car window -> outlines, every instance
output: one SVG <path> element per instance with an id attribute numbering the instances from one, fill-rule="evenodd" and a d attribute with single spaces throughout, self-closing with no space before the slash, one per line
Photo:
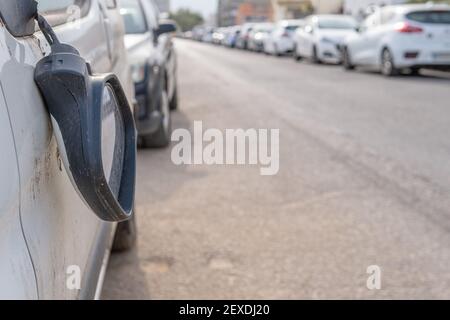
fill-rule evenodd
<path id="1" fill-rule="evenodd" d="M 44 15 L 49 22 L 52 26 L 63 24 L 68 22 L 73 21 L 86 15 L 89 11 L 91 0 L 57 0 L 59 1 L 51 0 L 38 0 L 38 9 L 41 14 Z"/>
<path id="2" fill-rule="evenodd" d="M 356 28 L 357 24 L 356 23 L 353 19 L 349 18 L 320 18 L 318 21 L 318 28 L 321 29 L 352 29 Z"/>
<path id="3" fill-rule="evenodd" d="M 143 9 L 139 0 L 120 0 L 119 4 L 120 8 L 120 13 L 122 16 L 124 21 L 125 29 L 126 34 L 142 34 L 148 31 L 146 19 L 144 14 Z"/>
<path id="4" fill-rule="evenodd" d="M 423 23 L 438 24 L 450 24 L 450 10 L 442 10 L 440 11 L 422 11 L 412 12 L 406 15 L 406 17 L 410 20 L 419 22 Z"/>

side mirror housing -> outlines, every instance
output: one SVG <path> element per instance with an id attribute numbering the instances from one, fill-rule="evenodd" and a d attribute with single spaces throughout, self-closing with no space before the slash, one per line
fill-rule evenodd
<path id="1" fill-rule="evenodd" d="M 0 13 L 2 20 L 9 31 L 13 36 L 18 37 L 31 36 L 35 31 L 35 18 L 37 15 L 37 3 L 35 0 L 31 0 L 13 1 L 9 0 L 7 1 L 0 1 Z"/>
<path id="2" fill-rule="evenodd" d="M 178 30 L 177 26 L 175 22 L 170 20 L 167 20 L 160 22 L 158 29 L 157 28 L 156 33 L 157 37 L 158 37 L 163 34 L 170 33 L 176 33 Z"/>
<path id="3" fill-rule="evenodd" d="M 39 24 L 51 46 L 51 53 L 38 62 L 35 71 L 35 80 L 49 111 L 60 154 L 65 168 L 74 187 L 89 208 L 103 221 L 118 222 L 129 219 L 133 213 L 136 171 L 136 132 L 133 115 L 126 96 L 117 77 L 111 74 L 93 75 L 89 66 L 74 47 L 59 43 L 54 33 L 44 19 L 40 17 Z"/>

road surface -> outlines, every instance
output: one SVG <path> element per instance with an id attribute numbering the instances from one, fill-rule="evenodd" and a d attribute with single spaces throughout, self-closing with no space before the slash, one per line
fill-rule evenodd
<path id="1" fill-rule="evenodd" d="M 201 120 L 205 128 L 230 129 L 280 129 L 280 170 L 277 176 L 261 177 L 258 166 L 175 166 L 171 160 L 171 150 L 139 150 L 137 213 L 139 227 L 139 243 L 135 251 L 112 256 L 105 283 L 103 299 L 257 299 L 450 298 L 450 77 L 431 73 L 418 77 L 403 77 L 388 79 L 369 71 L 344 72 L 341 67 L 298 63 L 290 58 L 277 58 L 178 39 L 181 110 L 174 114 L 174 127 L 192 130 L 194 121 Z M 381 267 L 381 290 L 369 290 L 367 268 L 373 265 Z"/>

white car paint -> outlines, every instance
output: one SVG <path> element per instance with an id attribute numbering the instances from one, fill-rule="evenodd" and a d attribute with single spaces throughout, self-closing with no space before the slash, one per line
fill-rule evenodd
<path id="1" fill-rule="evenodd" d="M 355 19 L 349 16 L 337 15 L 315 15 L 307 18 L 304 27 L 298 29 L 295 35 L 295 49 L 294 56 L 304 58 L 315 58 L 319 61 L 331 63 L 341 63 L 340 47 L 346 38 L 351 35 L 356 33 L 357 23 Z"/>
<path id="2" fill-rule="evenodd" d="M 8 188 L 3 192 L 3 185 L 0 200 L 0 256 L 0 297 L 20 299 L 68 299 L 91 298 L 101 289 L 101 269 L 105 267 L 105 259 L 108 255 L 116 224 L 101 222 L 78 195 L 62 163 L 48 113 L 34 80 L 34 66 L 50 49 L 40 32 L 31 37 L 14 38 L 2 24 L 0 28 L 0 63 L 2 91 L 6 104 L 0 99 L 1 142 L 3 146 L 2 181 L 8 181 Z M 134 94 L 123 42 L 123 27 L 122 20 L 116 8 L 107 8 L 103 0 L 92 0 L 88 14 L 79 21 L 65 23 L 55 28 L 60 40 L 74 45 L 91 65 L 94 73 L 115 73 L 121 81 L 131 103 Z M 68 266 L 76 265 L 81 269 L 82 281 L 81 290 L 70 290 L 66 285 Z M 10 126 L 5 125 L 5 116 L 10 122 Z"/>
<path id="3" fill-rule="evenodd" d="M 268 54 L 279 55 L 283 55 L 293 51 L 295 46 L 294 41 L 294 34 L 296 29 L 303 26 L 304 22 L 303 20 L 284 20 L 277 23 L 274 30 L 264 39 L 264 52 Z"/>
<path id="4" fill-rule="evenodd" d="M 358 66 L 362 65 L 382 69 L 382 54 L 385 49 L 390 50 L 396 68 L 412 68 L 424 66 L 430 67 L 445 66 L 450 67 L 450 24 L 424 23 L 410 19 L 407 15 L 414 12 L 423 11 L 435 11 L 446 12 L 450 17 L 450 6 L 427 4 L 425 5 L 404 5 L 384 7 L 374 13 L 363 22 L 360 33 L 352 35 L 346 39 L 345 44 L 352 65 Z M 400 32 L 404 27 L 415 28 L 416 32 Z M 408 54 L 417 53 L 416 57 L 407 57 Z"/>

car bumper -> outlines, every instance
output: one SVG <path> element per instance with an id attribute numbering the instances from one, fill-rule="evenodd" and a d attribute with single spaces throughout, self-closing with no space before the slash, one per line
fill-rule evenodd
<path id="1" fill-rule="evenodd" d="M 342 62 L 342 58 L 341 51 L 340 49 L 341 45 L 332 43 L 320 43 L 318 47 L 318 55 L 320 60 L 325 62 L 338 64 Z"/>

